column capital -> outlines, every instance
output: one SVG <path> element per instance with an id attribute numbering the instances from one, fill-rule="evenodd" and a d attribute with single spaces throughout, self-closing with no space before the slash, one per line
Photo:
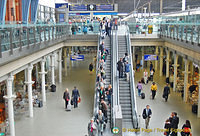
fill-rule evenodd
<path id="1" fill-rule="evenodd" d="M 55 57 L 55 52 L 53 52 L 49 55 L 52 57 Z"/>
<path id="2" fill-rule="evenodd" d="M 34 69 L 33 68 L 33 65 L 31 64 L 30 64 L 27 69 L 30 70 Z"/>
<path id="3" fill-rule="evenodd" d="M 38 73 L 42 75 L 43 74 L 47 74 L 47 72 L 43 71 L 45 72 L 40 72 Z"/>
<path id="4" fill-rule="evenodd" d="M 10 95 L 12 96 L 5 95 L 7 96 L 3 96 L 3 98 L 8 100 L 9 99 L 14 100 L 16 97 L 16 95 Z"/>
<path id="5" fill-rule="evenodd" d="M 62 62 L 64 60 L 60 59 L 62 60 L 57 60 L 58 62 Z"/>
<path id="6" fill-rule="evenodd" d="M 9 75 L 9 78 L 8 76 L 7 81 L 11 81 L 11 83 L 14 79 L 14 76 L 13 75 Z"/>
<path id="7" fill-rule="evenodd" d="M 36 82 L 34 81 L 29 81 L 31 82 L 26 81 L 23 83 L 28 84 L 34 84 Z"/>
<path id="8" fill-rule="evenodd" d="M 174 67 L 178 67 L 180 65 L 178 64 L 173 64 L 172 66 Z"/>
<path id="9" fill-rule="evenodd" d="M 47 57 L 43 58 L 42 59 L 40 62 L 45 63 L 46 62 L 46 58 Z"/>
<path id="10" fill-rule="evenodd" d="M 187 74 L 191 73 L 189 72 L 191 71 L 182 71 L 182 73 Z"/>

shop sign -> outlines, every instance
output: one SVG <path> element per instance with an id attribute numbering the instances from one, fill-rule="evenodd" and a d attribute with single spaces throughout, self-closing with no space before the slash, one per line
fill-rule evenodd
<path id="1" fill-rule="evenodd" d="M 158 56 L 156 55 L 144 55 L 144 61 L 149 61 L 158 60 Z"/>
<path id="2" fill-rule="evenodd" d="M 70 59 L 71 61 L 84 60 L 84 55 L 71 55 Z"/>

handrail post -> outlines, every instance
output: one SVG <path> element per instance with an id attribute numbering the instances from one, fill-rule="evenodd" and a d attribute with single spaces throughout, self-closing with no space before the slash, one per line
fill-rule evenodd
<path id="1" fill-rule="evenodd" d="M 20 49 L 19 49 L 21 52 L 22 48 L 22 28 L 20 26 L 19 31 L 19 45 Z"/>
<path id="2" fill-rule="evenodd" d="M 12 28 L 8 29 L 10 30 L 10 53 L 12 56 L 13 52 L 13 42 L 12 44 L 13 40 L 13 33 Z"/>
<path id="3" fill-rule="evenodd" d="M 1 30 L 0 31 L 0 57 L 1 59 L 2 57 L 2 44 L 1 46 L 2 42 L 1 41 L 2 41 L 1 37 L 2 39 Z"/>

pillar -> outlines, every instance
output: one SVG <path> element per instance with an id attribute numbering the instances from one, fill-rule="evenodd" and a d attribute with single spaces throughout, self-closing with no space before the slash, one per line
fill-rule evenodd
<path id="1" fill-rule="evenodd" d="M 41 82 L 42 92 L 42 97 L 43 103 L 46 103 L 46 96 L 45 83 L 45 74 L 48 72 L 45 72 L 45 63 L 46 61 L 44 57 L 43 58 L 41 62 L 40 61 L 41 67 L 41 72 L 40 72 L 42 83 Z"/>
<path id="2" fill-rule="evenodd" d="M 133 63 L 132 63 L 134 68 L 135 64 L 135 47 L 133 45 L 132 50 L 132 59 Z"/>
<path id="3" fill-rule="evenodd" d="M 90 20 L 93 19 L 93 12 L 90 12 Z"/>
<path id="4" fill-rule="evenodd" d="M 190 71 L 192 82 L 194 79 L 194 75 L 193 77 L 194 73 L 194 69 L 193 62 L 191 62 L 190 67 Z"/>
<path id="5" fill-rule="evenodd" d="M 28 78 L 26 82 L 25 82 L 28 86 L 28 97 L 29 101 L 28 99 L 29 103 L 29 116 L 32 117 L 33 117 L 33 109 L 32 94 L 32 83 L 33 85 L 34 81 L 32 81 L 32 72 L 33 66 L 31 63 L 27 69 L 28 70 L 27 75 Z"/>
<path id="6" fill-rule="evenodd" d="M 38 64 L 37 62 L 35 66 L 35 70 L 36 74 L 35 72 L 36 76 L 36 82 L 40 81 L 39 80 L 38 71 Z"/>
<path id="7" fill-rule="evenodd" d="M 173 64 L 174 68 L 174 78 L 173 91 L 176 91 L 177 77 L 177 71 L 178 63 L 177 65 L 178 61 L 178 56 L 175 52 L 174 54 L 174 66 Z"/>
<path id="8" fill-rule="evenodd" d="M 198 112 L 197 117 L 200 118 L 200 73 L 199 75 L 199 81 L 197 82 L 198 84 L 199 89 L 198 100 Z"/>
<path id="9" fill-rule="evenodd" d="M 184 75 L 184 102 L 187 102 L 188 94 L 188 72 L 189 74 L 188 69 L 188 64 L 189 64 L 187 59 L 184 59 L 185 63 L 185 71 L 183 71 Z"/>
<path id="10" fill-rule="evenodd" d="M 160 0 L 160 14 L 162 14 L 163 10 L 163 0 Z"/>
<path id="11" fill-rule="evenodd" d="M 62 81 L 62 47 L 59 51 L 58 55 L 58 59 L 59 71 L 59 83 L 63 82 Z"/>
<path id="12" fill-rule="evenodd" d="M 163 76 L 163 71 L 162 73 L 163 67 L 163 47 L 160 47 L 160 76 Z"/>
<path id="13" fill-rule="evenodd" d="M 165 51 L 167 52 L 166 63 L 166 78 L 170 77 L 169 76 L 169 65 L 170 55 L 170 51 L 169 50 Z"/>
<path id="14" fill-rule="evenodd" d="M 185 11 L 186 7 L 186 0 L 182 0 L 182 11 Z"/>
<path id="15" fill-rule="evenodd" d="M 70 70 L 72 66 L 72 61 L 70 60 L 71 56 L 72 54 L 73 56 L 71 49 L 73 47 L 69 47 L 69 55 L 70 59 L 69 57 L 69 62 L 70 68 L 69 66 Z"/>
<path id="16" fill-rule="evenodd" d="M 158 60 L 155 60 L 155 71 L 157 71 L 158 64 Z M 158 49 L 158 46 L 156 46 L 156 53 L 155 51 L 156 55 L 157 57 L 159 53 Z"/>
<path id="17" fill-rule="evenodd" d="M 142 70 L 144 67 L 144 47 L 142 47 Z"/>
<path id="18" fill-rule="evenodd" d="M 63 55 L 64 60 L 64 64 L 65 76 L 67 76 L 67 48 L 64 48 L 64 57 Z"/>
<path id="19" fill-rule="evenodd" d="M 7 99 L 8 103 L 8 116 L 10 131 L 10 136 L 15 136 L 15 132 L 14 119 L 14 112 L 13 105 L 13 101 L 16 97 L 16 96 L 12 94 L 13 88 L 13 83 L 14 77 L 11 75 L 10 75 L 7 80 L 7 96 L 4 96 L 4 99 Z"/>
<path id="20" fill-rule="evenodd" d="M 55 54 L 53 54 L 55 53 L 51 54 L 51 83 L 55 85 Z"/>

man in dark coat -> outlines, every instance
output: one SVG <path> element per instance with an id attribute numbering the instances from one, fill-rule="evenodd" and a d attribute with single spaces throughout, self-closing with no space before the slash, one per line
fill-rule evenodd
<path id="1" fill-rule="evenodd" d="M 169 118 L 171 125 L 172 130 L 170 131 L 172 131 L 171 136 L 177 136 L 177 132 L 179 121 L 179 117 L 178 117 L 176 112 L 172 112 L 171 115 L 171 117 Z"/>
<path id="2" fill-rule="evenodd" d="M 167 102 L 169 94 L 170 94 L 170 89 L 168 84 L 168 82 L 164 88 L 163 95 L 163 99 L 164 97 L 166 102 Z"/>
<path id="3" fill-rule="evenodd" d="M 147 105 L 145 109 L 144 109 L 142 114 L 143 118 L 144 120 L 145 118 L 145 124 L 146 130 L 148 128 L 150 120 L 152 113 L 152 112 L 149 105 Z"/>
<path id="4" fill-rule="evenodd" d="M 72 89 L 72 94 L 74 106 L 74 108 L 78 107 L 78 99 L 80 96 L 80 95 L 78 90 L 75 86 L 73 91 Z"/>
<path id="5" fill-rule="evenodd" d="M 119 72 L 119 78 L 123 78 L 123 59 L 121 57 L 120 59 L 117 63 L 117 68 Z"/>

